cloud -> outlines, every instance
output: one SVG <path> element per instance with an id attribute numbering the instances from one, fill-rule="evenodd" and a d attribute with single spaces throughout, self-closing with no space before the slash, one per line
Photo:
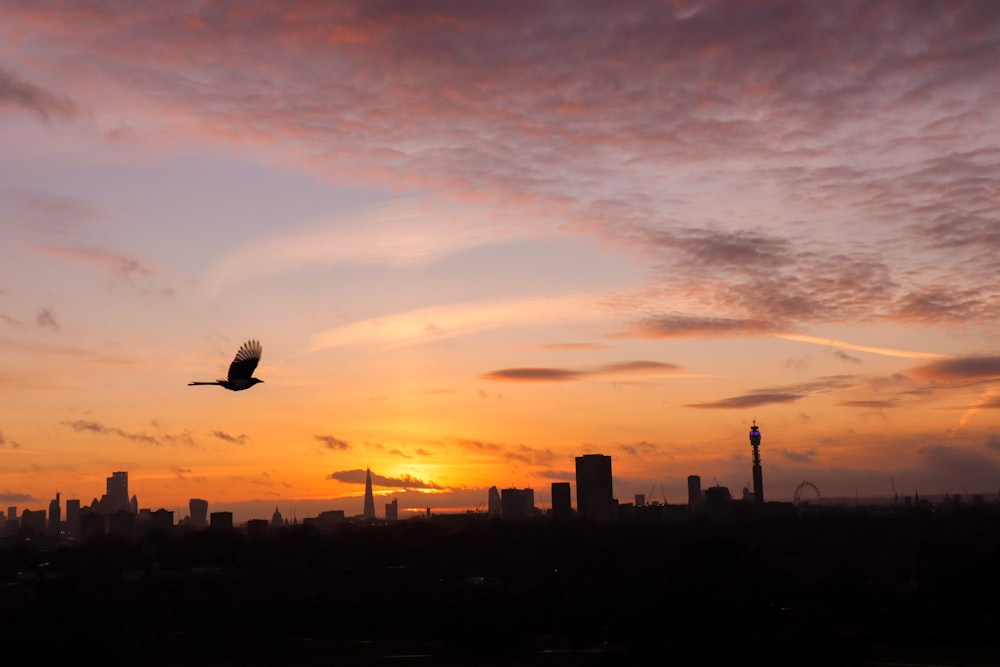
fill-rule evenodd
<path id="1" fill-rule="evenodd" d="M 328 449 L 339 450 L 347 450 L 351 448 L 351 445 L 347 442 L 330 435 L 314 435 L 313 437 L 324 444 Z"/>
<path id="2" fill-rule="evenodd" d="M 39 327 L 50 328 L 56 331 L 59 331 L 61 327 L 55 318 L 53 310 L 51 307 L 44 307 L 36 314 L 36 323 Z"/>
<path id="3" fill-rule="evenodd" d="M 431 482 L 418 479 L 409 475 L 405 475 L 394 478 L 383 476 L 372 472 L 372 484 L 381 488 L 392 488 L 422 491 L 438 491 L 447 490 L 447 488 Z M 366 483 L 367 471 L 359 469 L 338 471 L 332 473 L 327 477 L 344 483 L 362 485 Z"/>
<path id="4" fill-rule="evenodd" d="M 194 441 L 189 433 L 185 431 L 178 434 L 162 433 L 154 436 L 144 432 L 130 432 L 117 427 L 107 426 L 99 422 L 79 419 L 81 420 L 66 421 L 60 422 L 64 425 L 79 433 L 90 433 L 105 436 L 114 436 L 137 443 L 160 446 L 182 444 L 193 445 Z"/>
<path id="5" fill-rule="evenodd" d="M 857 344 L 826 338 L 790 333 L 780 333 L 776 337 L 786 340 L 822 345 L 842 349 L 847 349 L 885 356 L 905 358 L 926 359 L 937 359 L 946 356 L 938 353 L 902 350 L 890 348 L 886 348 Z M 835 349 L 835 353 L 840 351 Z"/>
<path id="6" fill-rule="evenodd" d="M 207 278 L 210 294 L 216 296 L 225 289 L 251 278 L 258 279 L 277 273 L 302 270 L 314 267 L 344 265 L 382 265 L 403 267 L 420 266 L 470 248 L 516 238 L 513 232 L 494 225 L 470 225 L 467 220 L 470 214 L 453 204 L 448 205 L 410 198 L 355 211 L 341 216 L 282 228 L 281 233 L 252 240 L 237 247 L 215 263 Z M 245 270 L 246 265 L 255 267 L 251 274 Z"/>
<path id="7" fill-rule="evenodd" d="M 35 248 L 44 254 L 68 259 L 91 266 L 97 269 L 111 274 L 118 278 L 128 281 L 140 278 L 149 278 L 154 275 L 154 271 L 139 260 L 128 256 L 100 249 L 71 247 L 46 244 L 38 244 Z"/>
<path id="8" fill-rule="evenodd" d="M 928 380 L 954 382 L 994 380 L 1000 378 L 1000 356 L 979 356 L 971 355 L 943 359 L 912 369 L 911 373 L 917 377 Z"/>
<path id="9" fill-rule="evenodd" d="M 249 436 L 242 434 L 236 436 L 217 430 L 212 432 L 213 437 L 228 443 L 233 444 L 244 445 L 249 440 Z"/>
<path id="10" fill-rule="evenodd" d="M 336 347 L 360 345 L 391 346 L 434 342 L 497 328 L 553 322 L 596 320 L 609 315 L 594 305 L 600 302 L 600 296 L 587 294 L 572 294 L 545 298 L 532 298 L 451 304 L 423 308 L 352 323 L 313 335 L 302 353 L 308 353 Z"/>
<path id="11" fill-rule="evenodd" d="M 773 404 L 791 403 L 811 395 L 845 388 L 851 386 L 855 381 L 854 376 L 846 375 L 838 375 L 819 378 L 813 381 L 782 387 L 756 390 L 745 394 L 712 401 L 697 402 L 685 404 L 684 407 L 704 409 L 741 409 Z"/>
<path id="12" fill-rule="evenodd" d="M 783 458 L 793 463 L 800 464 L 814 464 L 817 454 L 817 450 L 813 449 L 801 450 L 796 451 L 792 450 L 783 449 L 777 451 Z"/>
<path id="13" fill-rule="evenodd" d="M 0 430 L 0 447 L 9 447 L 13 449 L 20 449 L 20 444 L 14 440 L 8 439 Z"/>
<path id="14" fill-rule="evenodd" d="M 658 448 L 655 444 L 644 441 L 628 445 L 624 444 L 620 446 L 621 450 L 631 456 L 635 456 L 654 455 L 658 453 Z"/>
<path id="15" fill-rule="evenodd" d="M 566 369 L 550 368 L 509 368 L 486 373 L 480 376 L 482 379 L 508 381 L 539 381 L 546 382 L 576 380 L 582 375 L 578 372 Z"/>
<path id="16" fill-rule="evenodd" d="M 30 494 L 14 492 L 7 490 L 0 491 L 0 502 L 9 503 L 29 503 L 38 502 L 38 499 Z"/>
<path id="17" fill-rule="evenodd" d="M 79 112 L 76 105 L 67 97 L 57 95 L 29 82 L 6 70 L 0 68 L 0 110 L 15 108 L 28 111 L 45 121 L 55 118 L 70 120 L 76 117 Z"/>
<path id="18" fill-rule="evenodd" d="M 459 438 L 456 443 L 467 451 L 497 455 L 505 460 L 528 465 L 548 465 L 559 458 L 557 454 L 550 449 L 542 449 L 520 444 L 513 445 L 468 438 Z"/>
<path id="19" fill-rule="evenodd" d="M 888 399 L 886 400 L 858 400 L 842 401 L 837 403 L 838 406 L 871 409 L 877 409 L 894 408 L 898 406 L 897 400 Z"/>
<path id="20" fill-rule="evenodd" d="M 538 382 L 552 382 L 576 380 L 590 376 L 601 376 L 629 374 L 652 374 L 656 376 L 675 373 L 680 367 L 674 364 L 663 362 L 641 360 L 613 363 L 589 369 L 578 370 L 554 368 L 511 368 L 492 371 L 478 376 L 482 379 L 497 381 Z"/>

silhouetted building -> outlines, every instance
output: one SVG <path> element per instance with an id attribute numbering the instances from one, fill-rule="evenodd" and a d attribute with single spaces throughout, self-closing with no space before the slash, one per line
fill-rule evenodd
<path id="1" fill-rule="evenodd" d="M 749 433 L 749 439 L 752 447 L 753 455 L 753 501 L 756 503 L 764 503 L 764 497 L 761 464 L 759 450 L 761 435 L 755 419 Z"/>
<path id="2" fill-rule="evenodd" d="M 304 524 L 312 526 L 320 530 L 327 530 L 345 522 L 346 520 L 345 512 L 342 510 L 330 510 L 321 512 L 318 516 L 304 519 Z"/>
<path id="3" fill-rule="evenodd" d="M 208 524 L 208 501 L 203 499 L 193 498 L 189 500 L 189 512 L 191 527 L 198 530 L 206 528 Z"/>
<path id="4" fill-rule="evenodd" d="M 490 486 L 488 493 L 488 515 L 492 517 L 498 517 L 502 516 L 502 502 L 500 493 L 496 486 Z"/>
<path id="5" fill-rule="evenodd" d="M 129 540 L 133 539 L 135 535 L 135 523 L 136 515 L 125 509 L 109 513 L 106 518 L 106 534 Z"/>
<path id="6" fill-rule="evenodd" d="M 233 530 L 233 517 L 232 512 L 226 511 L 222 511 L 218 512 L 212 512 L 209 516 L 209 524 L 211 529 L 229 530 Z"/>
<path id="7" fill-rule="evenodd" d="M 55 498 L 50 501 L 48 515 L 48 535 L 57 536 L 61 533 L 61 510 L 60 495 L 57 491 Z"/>
<path id="8" fill-rule="evenodd" d="M 150 532 L 168 535 L 172 535 L 174 528 L 174 512 L 161 508 L 155 511 L 149 513 L 149 522 Z"/>
<path id="9" fill-rule="evenodd" d="M 634 507 L 644 507 L 646 504 L 646 499 L 645 494 L 635 494 L 634 499 Z"/>
<path id="10" fill-rule="evenodd" d="M 81 508 L 78 525 L 79 538 L 82 542 L 106 534 L 106 515 L 91 507 Z"/>
<path id="11" fill-rule="evenodd" d="M 578 515 L 585 519 L 601 522 L 609 522 L 614 515 L 614 505 L 612 483 L 612 464 L 610 456 L 598 454 L 588 454 L 576 458 L 577 511 Z"/>
<path id="12" fill-rule="evenodd" d="M 372 478 L 370 469 L 366 469 L 366 478 L 363 515 L 365 519 L 374 520 L 376 516 L 372 485 Z"/>
<path id="13" fill-rule="evenodd" d="M 732 496 L 728 487 L 720 486 L 716 485 L 705 489 L 704 494 L 704 507 L 706 514 L 714 518 L 720 518 L 727 517 L 731 514 Z"/>
<path id="14" fill-rule="evenodd" d="M 79 524 L 81 509 L 81 501 L 78 499 L 67 499 L 66 504 L 66 529 L 67 533 L 75 537 L 79 537 Z"/>
<path id="15" fill-rule="evenodd" d="M 697 510 L 701 508 L 703 503 L 703 497 L 701 487 L 701 478 L 697 475 L 689 475 L 687 479 L 688 499 L 688 505 L 691 510 Z"/>
<path id="16" fill-rule="evenodd" d="M 385 516 L 387 521 L 398 521 L 398 499 L 394 498 L 390 503 L 385 503 Z"/>
<path id="17" fill-rule="evenodd" d="M 571 486 L 569 482 L 553 482 L 551 485 L 552 509 L 552 517 L 562 520 L 572 517 L 571 494 Z"/>
<path id="18" fill-rule="evenodd" d="M 530 518 L 534 516 L 534 494 L 533 489 L 523 489 L 510 488 L 501 490 L 501 495 L 502 517 L 506 520 L 521 520 Z"/>
<path id="19" fill-rule="evenodd" d="M 269 528 L 269 524 L 267 520 L 263 519 L 250 519 L 247 523 L 247 535 L 251 537 L 261 537 L 267 535 Z"/>
<path id="20" fill-rule="evenodd" d="M 43 537 L 46 533 L 46 514 L 45 510 L 24 510 L 22 513 L 19 526 L 19 533 L 31 537 Z"/>
<path id="21" fill-rule="evenodd" d="M 17 510 L 16 506 L 8 506 L 7 511 L 7 522 L 18 522 Z"/>
<path id="22" fill-rule="evenodd" d="M 113 472 L 111 476 L 106 478 L 106 498 L 104 508 L 105 513 L 110 514 L 119 511 L 128 511 L 130 508 L 128 492 L 128 473 L 124 471 Z"/>
<path id="23" fill-rule="evenodd" d="M 285 524 L 282 516 L 276 505 L 273 515 L 272 515 L 270 525 L 273 527 L 281 527 Z"/>

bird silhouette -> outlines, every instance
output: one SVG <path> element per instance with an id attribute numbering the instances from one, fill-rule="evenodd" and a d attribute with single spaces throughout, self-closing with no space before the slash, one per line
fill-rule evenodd
<path id="1" fill-rule="evenodd" d="M 188 386 L 203 385 L 218 385 L 233 391 L 244 390 L 264 381 L 252 376 L 260 360 L 262 349 L 260 342 L 256 340 L 248 340 L 240 347 L 229 367 L 228 374 L 226 379 L 208 382 L 204 381 L 198 381 L 190 382 Z"/>

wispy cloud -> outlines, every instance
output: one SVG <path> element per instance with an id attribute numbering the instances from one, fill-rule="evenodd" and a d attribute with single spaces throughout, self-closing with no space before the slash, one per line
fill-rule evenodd
<path id="1" fill-rule="evenodd" d="M 688 403 L 684 407 L 707 409 L 741 409 L 772 404 L 791 403 L 812 395 L 850 387 L 856 382 L 856 377 L 848 375 L 839 375 L 820 378 L 814 381 L 781 387 L 756 390 L 745 394 L 711 401 Z"/>
<path id="2" fill-rule="evenodd" d="M 348 442 L 330 435 L 314 435 L 313 437 L 318 441 L 324 444 L 326 448 L 334 450 L 347 450 L 351 448 L 351 446 Z"/>
<path id="3" fill-rule="evenodd" d="M 206 280 L 211 295 L 215 296 L 232 285 L 278 273 L 325 266 L 356 265 L 419 266 L 467 249 L 514 238 L 513 233 L 494 225 L 470 224 L 467 218 L 472 214 L 453 205 L 436 204 L 429 201 L 412 198 L 363 209 L 322 220 L 303 223 L 283 229 L 280 234 L 255 239 L 238 246 L 214 264 Z M 254 267 L 251 273 L 245 269 L 249 266 Z"/>
<path id="4" fill-rule="evenodd" d="M 113 436 L 141 444 L 161 446 L 165 445 L 174 446 L 181 444 L 190 446 L 195 444 L 190 432 L 185 431 L 178 433 L 158 433 L 154 435 L 144 432 L 129 431 L 113 426 L 108 426 L 96 421 L 79 419 L 71 421 L 65 421 L 61 423 L 79 433 L 90 433 L 103 436 Z"/>
<path id="5" fill-rule="evenodd" d="M 912 369 L 911 374 L 922 379 L 953 382 L 978 381 L 989 381 L 1000 379 L 1000 356 L 980 356 L 971 355 L 946 358 Z"/>
<path id="6" fill-rule="evenodd" d="M 448 489 L 433 482 L 423 480 L 407 475 L 396 477 L 388 477 L 372 472 L 372 487 L 389 488 L 422 491 L 440 491 Z M 364 485 L 366 481 L 367 470 L 354 469 L 353 470 L 337 471 L 329 474 L 328 478 L 345 483 L 351 484 Z"/>
<path id="7" fill-rule="evenodd" d="M 63 119 L 72 119 L 78 115 L 79 111 L 76 104 L 67 97 L 58 95 L 28 81 L 0 67 L 0 109 L 18 109 L 27 111 L 46 121 L 56 118 Z"/>
<path id="8" fill-rule="evenodd" d="M 776 337 L 788 340 L 832 347 L 838 350 L 846 349 L 880 355 L 894 357 L 920 359 L 935 359 L 942 358 L 946 355 L 938 353 L 902 350 L 857 344 L 826 338 L 790 333 L 779 333 Z"/>
<path id="9" fill-rule="evenodd" d="M 646 377 L 657 377 L 676 374 L 681 368 L 675 364 L 655 361 L 629 361 L 608 364 L 586 369 L 544 368 L 511 368 L 496 370 L 482 374 L 479 378 L 489 380 L 527 382 L 544 382 L 577 380 L 586 377 L 633 375 L 640 375 Z"/>
<path id="10" fill-rule="evenodd" d="M 355 345 L 399 345 L 431 342 L 497 328 L 560 321 L 579 321 L 608 317 L 608 313 L 599 306 L 600 297 L 595 295 L 577 294 L 544 298 L 532 298 L 453 304 L 429 307 L 357 322 L 325 331 L 312 336 L 303 352 L 307 353 L 335 347 Z"/>

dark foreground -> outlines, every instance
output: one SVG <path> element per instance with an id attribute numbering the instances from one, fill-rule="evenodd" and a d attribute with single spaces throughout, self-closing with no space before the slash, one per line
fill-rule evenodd
<path id="1" fill-rule="evenodd" d="M 656 664 L 703 665 L 958 665 L 974 667 L 1000 664 L 1000 509 L 986 507 L 893 516 L 828 511 L 816 516 L 600 526 L 546 521 L 512 523 L 482 518 L 442 521 L 414 520 L 388 525 L 343 525 L 331 534 L 294 526 L 252 538 L 238 532 L 209 531 L 129 542 L 102 538 L 69 548 L 41 548 L 38 543 L 19 541 L 0 549 L 0 631 L 6 648 L 46 662 L 97 657 L 106 665 L 554 665 Z"/>

